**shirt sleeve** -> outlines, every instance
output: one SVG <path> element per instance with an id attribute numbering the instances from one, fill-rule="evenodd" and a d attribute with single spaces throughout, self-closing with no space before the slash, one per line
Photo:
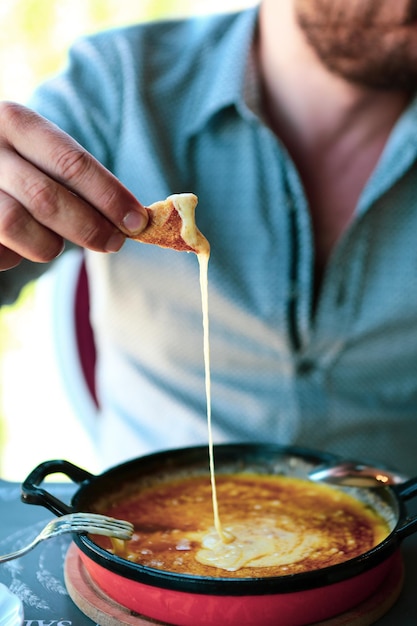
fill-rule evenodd
<path id="1" fill-rule="evenodd" d="M 110 168 L 112 164 L 111 156 L 117 143 L 120 127 L 120 116 L 122 109 L 123 90 L 121 86 L 121 73 L 118 68 L 121 52 L 110 35 L 101 34 L 90 38 L 79 39 L 70 50 L 67 66 L 62 73 L 46 82 L 37 89 L 29 102 L 29 106 L 43 116 L 53 122 L 77 141 L 103 164 Z"/>

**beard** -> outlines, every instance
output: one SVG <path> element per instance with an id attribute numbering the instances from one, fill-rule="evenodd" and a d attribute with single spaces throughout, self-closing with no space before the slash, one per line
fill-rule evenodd
<path id="1" fill-rule="evenodd" d="M 328 70 L 351 82 L 373 89 L 413 92 L 417 89 L 417 0 L 294 0 L 296 19 L 308 42 Z"/>

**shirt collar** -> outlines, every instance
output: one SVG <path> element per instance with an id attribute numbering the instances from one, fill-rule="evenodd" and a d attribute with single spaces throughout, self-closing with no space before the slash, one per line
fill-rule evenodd
<path id="1" fill-rule="evenodd" d="M 362 193 L 358 207 L 358 212 L 363 213 L 380 197 L 402 177 L 417 162 L 417 97 L 416 95 L 396 123 L 392 131 L 377 165 Z"/>
<path id="2" fill-rule="evenodd" d="M 245 100 L 249 80 L 253 84 L 254 78 L 248 74 L 248 65 L 258 19 L 259 5 L 235 14 L 227 30 L 218 41 L 212 43 L 212 50 L 207 54 L 211 42 L 207 41 L 206 54 L 196 62 L 200 63 L 199 77 L 195 89 L 191 92 L 185 131 L 190 135 L 197 133 L 218 111 L 233 105 L 244 114 L 250 112 Z"/>

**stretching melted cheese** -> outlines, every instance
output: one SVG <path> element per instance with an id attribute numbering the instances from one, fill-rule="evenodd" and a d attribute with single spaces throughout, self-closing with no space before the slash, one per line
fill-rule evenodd
<path id="1" fill-rule="evenodd" d="M 231 535 L 223 530 L 218 510 L 214 461 L 214 445 L 212 431 L 211 388 L 209 333 L 208 281 L 208 267 L 210 255 L 210 244 L 197 228 L 195 221 L 195 210 L 197 199 L 193 194 L 175 194 L 166 199 L 171 200 L 180 216 L 182 221 L 181 236 L 190 249 L 196 252 L 199 264 L 203 325 L 203 341 L 205 376 L 205 382 L 209 451 L 210 475 L 211 481 L 214 522 L 216 532 L 221 544 L 229 543 L 234 539 Z"/>
<path id="2" fill-rule="evenodd" d="M 181 237 L 191 250 L 195 251 L 198 259 L 200 274 L 200 284 L 203 322 L 203 347 L 205 374 L 205 383 L 209 448 L 209 456 L 214 524 L 217 534 L 222 543 L 228 543 L 233 538 L 223 531 L 218 511 L 214 462 L 214 445 L 212 431 L 211 388 L 209 335 L 208 279 L 208 267 L 210 255 L 210 244 L 197 228 L 195 221 L 195 210 L 197 199 L 193 194 L 175 194 L 166 199 L 171 200 L 181 218 L 182 223 L 181 230 Z"/>
<path id="3" fill-rule="evenodd" d="M 210 255 L 210 244 L 197 227 L 195 220 L 195 211 L 198 201 L 197 195 L 190 193 L 171 194 L 165 200 L 156 202 L 148 207 L 149 221 L 147 228 L 134 238 L 143 243 L 148 243 L 181 251 L 195 252 L 197 256 L 200 270 L 200 282 L 203 322 L 204 344 L 205 382 L 207 412 L 210 469 L 214 518 L 214 524 L 218 535 L 225 544 L 233 538 L 223 531 L 218 511 L 214 465 L 214 457 L 211 418 L 211 389 L 209 335 L 208 288 L 208 266 Z"/>
<path id="4" fill-rule="evenodd" d="M 184 193 L 180 194 L 174 194 L 168 197 L 166 201 L 171 201 L 181 218 L 182 223 L 180 233 L 183 240 L 191 251 L 196 252 L 198 256 L 209 258 L 210 252 L 210 246 L 208 241 L 197 228 L 195 220 L 195 210 L 198 200 L 194 194 L 190 193 Z"/>

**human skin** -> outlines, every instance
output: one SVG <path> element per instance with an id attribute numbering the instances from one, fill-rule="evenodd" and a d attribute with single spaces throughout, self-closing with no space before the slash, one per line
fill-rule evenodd
<path id="1" fill-rule="evenodd" d="M 406 0 L 298 0 L 264 0 L 261 7 L 257 54 L 263 92 L 264 115 L 272 129 L 285 145 L 297 166 L 308 201 L 315 241 L 315 268 L 318 288 L 332 249 L 351 222 L 360 195 L 381 155 L 393 126 L 409 102 L 410 92 L 417 86 L 416 23 L 414 19 L 416 2 Z M 375 88 L 375 71 L 381 74 L 391 61 L 396 40 L 402 51 L 402 66 L 407 68 L 410 91 L 397 82 Z M 352 34 L 362 31 L 364 39 L 372 25 L 373 39 L 379 42 L 380 68 L 376 68 L 373 50 L 364 57 L 364 49 L 358 50 Z M 344 56 L 339 54 L 340 32 L 344 37 Z M 362 80 L 351 80 L 352 72 Z M 350 61 L 346 68 L 345 57 Z"/>
<path id="2" fill-rule="evenodd" d="M 348 80 L 355 81 L 364 86 L 379 89 L 414 91 L 417 85 L 417 0 L 351 0 L 347 2 L 343 0 L 295 0 L 294 5 L 298 22 L 308 41 L 323 63 L 332 71 Z"/>
<path id="3" fill-rule="evenodd" d="M 14 103 L 5 102 L 0 104 L 0 271 L 17 266 L 23 257 L 36 262 L 49 262 L 62 252 L 65 238 L 80 246 L 102 252 L 116 252 L 121 248 L 127 235 L 139 234 L 145 227 L 148 220 L 148 213 L 138 200 L 106 169 L 77 143 L 54 125 L 25 107 Z"/>

